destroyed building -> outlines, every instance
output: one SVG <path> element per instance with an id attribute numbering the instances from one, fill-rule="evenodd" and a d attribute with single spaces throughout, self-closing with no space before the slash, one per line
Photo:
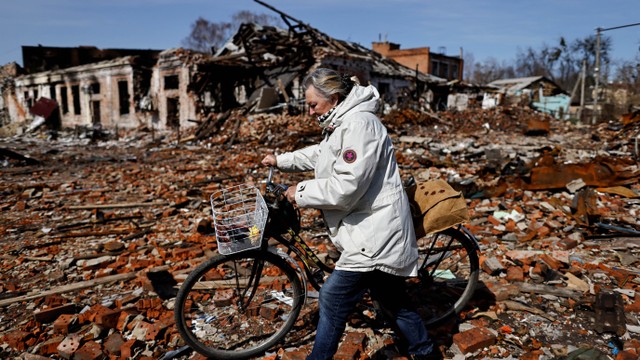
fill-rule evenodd
<path id="1" fill-rule="evenodd" d="M 483 108 L 487 109 L 500 105 L 515 105 L 528 106 L 541 112 L 553 115 L 556 119 L 567 119 L 569 115 L 569 109 L 571 101 L 571 96 L 564 90 L 551 80 L 543 76 L 528 77 L 496 80 L 488 84 L 488 87 L 492 87 L 496 90 L 485 93 L 483 101 Z"/>
<path id="2" fill-rule="evenodd" d="M 303 77 L 316 67 L 328 67 L 356 76 L 362 84 L 371 84 L 377 87 L 387 107 L 418 99 L 419 95 L 447 80 L 417 71 L 355 43 L 335 39 L 302 22 L 274 9 L 288 23 L 288 29 L 245 23 L 215 55 L 198 53 L 180 48 L 150 53 L 142 51 L 134 54 L 96 62 L 86 62 L 115 53 L 98 51 L 94 48 L 81 48 L 61 55 L 59 51 L 44 51 L 53 48 L 23 47 L 24 55 L 30 69 L 45 70 L 15 77 L 15 101 L 6 104 L 14 122 L 26 124 L 38 116 L 29 111 L 41 96 L 58 102 L 62 128 L 71 128 L 80 126 L 112 129 L 146 127 L 168 130 L 192 127 L 212 119 L 217 114 L 237 107 L 256 112 L 280 109 L 301 112 L 303 104 L 303 95 L 300 85 Z"/>

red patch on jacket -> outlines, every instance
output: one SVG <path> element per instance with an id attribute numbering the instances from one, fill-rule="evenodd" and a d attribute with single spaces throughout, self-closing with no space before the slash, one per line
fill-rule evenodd
<path id="1" fill-rule="evenodd" d="M 352 163 L 356 161 L 357 157 L 355 150 L 349 149 L 350 150 L 346 150 L 343 154 L 343 160 L 347 163 Z"/>

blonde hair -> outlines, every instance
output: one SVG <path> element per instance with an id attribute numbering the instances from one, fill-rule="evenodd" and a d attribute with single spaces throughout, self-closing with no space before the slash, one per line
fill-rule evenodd
<path id="1" fill-rule="evenodd" d="M 324 99 L 330 99 L 331 95 L 337 94 L 340 101 L 346 98 L 355 84 L 354 80 L 347 75 L 341 75 L 334 70 L 326 68 L 318 68 L 306 76 L 303 80 L 302 85 L 305 91 L 312 85 Z"/>

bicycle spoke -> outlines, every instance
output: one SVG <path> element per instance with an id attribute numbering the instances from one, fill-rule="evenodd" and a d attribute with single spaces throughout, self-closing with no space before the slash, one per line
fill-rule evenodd
<path id="1" fill-rule="evenodd" d="M 426 320 L 428 324 L 441 322 L 447 317 L 460 311 L 475 289 L 478 273 L 478 261 L 474 245 L 464 234 L 457 230 L 450 229 L 445 231 L 422 238 L 418 241 L 420 256 L 420 289 L 421 305 L 425 313 L 430 314 Z"/>
<path id="2" fill-rule="evenodd" d="M 177 323 L 180 331 L 194 348 L 205 355 L 212 357 L 243 358 L 250 354 L 257 354 L 265 350 L 283 337 L 292 325 L 300 309 L 301 287 L 294 271 L 280 258 L 271 254 L 267 255 L 256 252 L 251 256 L 225 256 L 210 261 L 192 274 L 193 278 L 186 280 L 178 295 L 176 305 Z"/>

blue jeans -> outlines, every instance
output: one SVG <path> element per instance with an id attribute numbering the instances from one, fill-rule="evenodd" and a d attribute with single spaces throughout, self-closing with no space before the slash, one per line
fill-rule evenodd
<path id="1" fill-rule="evenodd" d="M 433 349 L 433 344 L 428 335 L 422 319 L 410 305 L 410 302 L 406 294 L 404 278 L 386 273 L 381 271 L 361 272 L 334 270 L 320 290 L 319 305 L 319 321 L 313 349 L 307 360 L 324 360 L 331 359 L 337 350 L 342 335 L 346 326 L 347 319 L 363 296 L 365 291 L 369 288 L 371 297 L 379 302 L 383 308 L 393 316 L 397 326 L 408 344 L 408 350 L 409 354 L 424 355 L 430 354 Z"/>

